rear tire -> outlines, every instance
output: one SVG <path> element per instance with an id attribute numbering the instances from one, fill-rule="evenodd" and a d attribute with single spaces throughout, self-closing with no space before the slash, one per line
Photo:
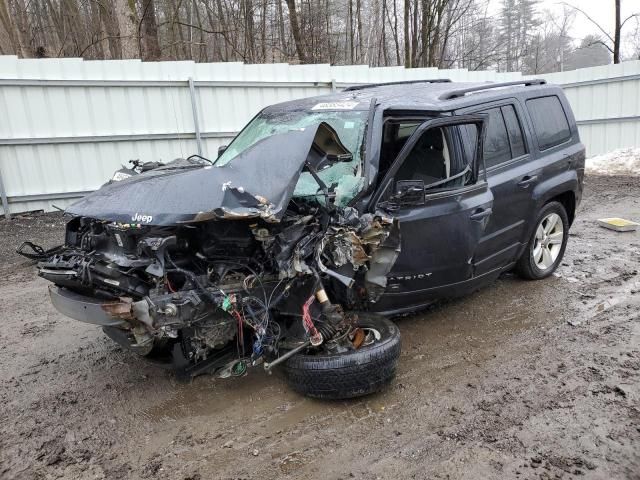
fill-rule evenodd
<path id="1" fill-rule="evenodd" d="M 515 271 L 520 277 L 530 280 L 538 280 L 548 277 L 555 271 L 562 260 L 565 251 L 568 238 L 569 224 L 567 212 L 561 203 L 553 201 L 544 205 L 538 214 L 532 235 L 522 255 L 515 266 Z"/>
<path id="2" fill-rule="evenodd" d="M 344 399 L 367 395 L 378 391 L 390 384 L 395 375 L 401 347 L 400 334 L 398 327 L 390 321 L 378 315 L 359 312 L 356 326 L 378 332 L 380 337 L 371 344 L 362 346 L 358 349 L 338 354 L 323 352 L 296 355 L 287 361 L 284 368 L 288 383 L 292 389 L 306 396 L 323 399 Z"/>

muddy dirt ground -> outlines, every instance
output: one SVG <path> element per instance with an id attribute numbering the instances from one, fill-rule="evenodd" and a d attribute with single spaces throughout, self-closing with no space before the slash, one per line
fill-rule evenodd
<path id="1" fill-rule="evenodd" d="M 614 215 L 640 220 L 640 179 L 590 176 L 586 186 L 587 193 L 571 232 L 565 260 L 556 275 L 541 282 L 525 282 L 507 274 L 494 285 L 469 297 L 444 304 L 423 313 L 397 320 L 403 336 L 403 352 L 395 384 L 381 394 L 342 403 L 310 400 L 289 391 L 279 375 L 268 376 L 258 368 L 242 378 L 224 380 L 202 375 L 190 384 L 179 384 L 171 375 L 120 349 L 96 328 L 64 318 L 51 307 L 46 294 L 47 282 L 36 277 L 33 267 L 12 252 L 23 237 L 51 246 L 63 237 L 60 216 L 46 215 L 0 222 L 0 320 L 0 426 L 0 478 L 52 478 L 269 479 L 282 478 L 363 479 L 446 478 L 557 478 L 640 479 L 640 233 L 617 233 L 595 226 L 594 219 Z"/>

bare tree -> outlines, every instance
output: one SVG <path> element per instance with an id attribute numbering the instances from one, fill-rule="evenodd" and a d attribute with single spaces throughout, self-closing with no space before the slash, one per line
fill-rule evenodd
<path id="1" fill-rule="evenodd" d="M 161 57 L 161 51 L 158 36 L 158 28 L 156 14 L 155 0 L 142 0 L 142 9 L 138 26 L 137 36 L 140 40 L 140 44 L 139 49 L 141 58 L 145 60 L 159 60 Z"/>
<path id="2" fill-rule="evenodd" d="M 404 0 L 404 10 L 403 8 L 404 16 L 404 43 L 405 59 L 404 64 L 406 68 L 411 68 L 412 64 L 411 60 L 412 60 L 411 48 L 410 39 L 411 34 L 410 27 L 411 9 L 411 5 L 410 0 Z"/>
<path id="3" fill-rule="evenodd" d="M 620 63 L 621 59 L 621 41 L 622 37 L 621 33 L 624 26 L 629 20 L 640 17 L 640 12 L 634 12 L 623 20 L 621 20 L 621 0 L 614 0 L 615 20 L 614 31 L 613 36 L 598 22 L 595 20 L 582 9 L 573 5 L 563 2 L 563 4 L 575 10 L 580 13 L 600 31 L 604 36 L 604 40 L 600 39 L 598 41 L 613 54 L 613 60 L 614 64 Z"/>
<path id="4" fill-rule="evenodd" d="M 31 36 L 28 13 L 24 0 L 9 0 L 9 15 L 11 18 L 12 28 L 15 33 L 16 45 L 16 53 L 18 53 L 24 58 L 30 58 L 34 56 L 35 49 L 31 41 Z"/>
<path id="5" fill-rule="evenodd" d="M 301 63 L 309 63 L 305 52 L 305 47 L 302 38 L 296 7 L 295 0 L 286 0 L 293 37 L 295 42 L 296 50 L 299 59 Z"/>
<path id="6" fill-rule="evenodd" d="M 6 38 L 4 42 L 0 43 L 0 49 L 4 55 L 10 53 L 19 54 L 23 57 L 25 57 L 18 35 L 16 27 L 13 21 L 8 0 L 0 0 L 0 23 L 4 30 Z"/>
<path id="7" fill-rule="evenodd" d="M 635 59 L 640 60 L 640 19 L 636 18 L 635 27 L 633 31 L 628 33 L 627 37 L 628 41 L 632 54 L 631 58 Z"/>
<path id="8" fill-rule="evenodd" d="M 75 56 L 91 59 L 140 58 L 144 60 L 170 60 L 314 63 L 327 62 L 335 64 L 403 65 L 408 68 L 423 67 L 516 70 L 532 73 L 562 68 L 573 49 L 568 33 L 569 25 L 557 14 L 540 21 L 537 9 L 540 0 L 501 0 L 501 10 L 492 18 L 488 5 L 490 0 L 0 0 L 0 54 L 16 54 L 22 57 L 62 57 Z M 600 42 L 614 53 L 616 44 L 628 43 L 630 52 L 634 51 L 634 41 L 640 44 L 640 35 L 605 36 L 591 37 L 588 42 Z M 635 14 L 619 21 L 619 30 L 629 27 Z"/>
<path id="9" fill-rule="evenodd" d="M 139 57 L 139 50 L 137 38 L 137 25 L 136 14 L 131 7 L 127 0 L 111 0 L 113 3 L 113 13 L 117 23 L 121 48 L 121 58 L 130 59 Z"/>

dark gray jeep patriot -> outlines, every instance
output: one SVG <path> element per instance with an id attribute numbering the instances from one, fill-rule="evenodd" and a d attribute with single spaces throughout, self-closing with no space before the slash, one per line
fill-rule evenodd
<path id="1" fill-rule="evenodd" d="M 511 269 L 529 281 L 549 277 L 562 260 L 570 227 L 582 195 L 585 153 L 570 106 L 560 88 L 536 79 L 505 83 L 454 83 L 444 79 L 350 87 L 339 93 L 278 104 L 261 110 L 214 161 L 197 155 L 167 163 L 138 162 L 117 172 L 106 185 L 70 206 L 64 245 L 46 252 L 34 245 L 40 275 L 51 281 L 50 296 L 57 309 L 69 317 L 101 326 L 110 338 L 129 349 L 175 371 L 181 379 L 212 371 L 223 377 L 243 375 L 250 366 L 262 365 L 268 371 L 281 364 L 290 385 L 301 393 L 322 398 L 347 398 L 378 391 L 393 379 L 400 351 L 400 332 L 388 317 L 417 310 L 437 300 L 471 293 Z"/>

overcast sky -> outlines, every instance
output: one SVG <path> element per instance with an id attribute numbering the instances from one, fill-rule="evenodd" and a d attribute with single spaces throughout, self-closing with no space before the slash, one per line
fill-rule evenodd
<path id="1" fill-rule="evenodd" d="M 595 20 L 613 37 L 615 4 L 614 0 L 567 0 L 566 3 L 576 6 L 585 11 L 589 16 Z M 578 38 L 582 38 L 588 34 L 599 33 L 597 28 L 584 15 L 577 13 L 573 23 L 572 36 Z M 622 0 L 622 20 L 633 13 L 640 13 L 640 0 Z M 556 0 L 542 0 L 543 9 L 562 9 L 561 3 Z M 636 21 L 632 19 L 624 26 L 632 29 L 631 22 Z"/>
<path id="2" fill-rule="evenodd" d="M 585 11 L 589 16 L 595 20 L 613 37 L 615 4 L 614 0 L 566 0 L 567 4 L 576 6 Z M 578 12 L 575 17 L 570 33 L 577 41 L 590 34 L 600 34 L 599 30 L 585 16 Z M 622 8 L 622 20 L 633 13 L 640 13 L 640 0 L 621 0 Z M 562 11 L 562 1 L 558 0 L 542 0 L 541 3 L 540 11 L 547 9 L 554 11 Z M 622 32 L 623 36 L 628 33 L 634 30 L 635 22 L 635 18 L 626 23 Z M 500 0 L 491 0 L 493 4 L 493 8 L 499 8 L 500 4 Z"/>

